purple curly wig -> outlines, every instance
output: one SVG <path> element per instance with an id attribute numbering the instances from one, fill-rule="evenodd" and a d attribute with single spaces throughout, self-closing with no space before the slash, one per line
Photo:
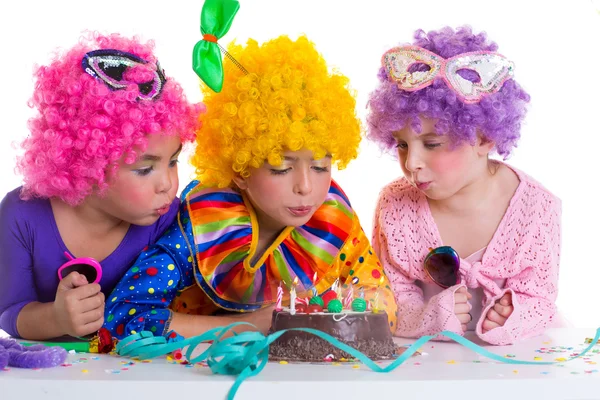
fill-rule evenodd
<path id="1" fill-rule="evenodd" d="M 195 130 L 199 129 L 199 114 L 205 107 L 201 104 L 192 104 L 187 101 L 180 84 L 168 77 L 159 95 L 151 100 L 138 99 L 141 85 L 156 72 L 157 60 L 153 53 L 154 42 L 143 43 L 136 37 L 129 39 L 116 34 L 104 35 L 90 32 L 82 38 L 78 44 L 63 54 L 57 55 L 49 65 L 38 67 L 34 74 L 36 79 L 34 92 L 29 104 L 39 112 L 29 122 L 30 135 L 22 144 L 25 153 L 17 160 L 17 171 L 23 175 L 24 181 L 21 197 L 27 199 L 34 197 L 59 198 L 71 205 L 77 205 L 95 191 L 102 193 L 108 186 L 107 180 L 116 172 L 119 161 L 123 159 L 128 164 L 135 163 L 136 149 L 145 149 L 148 134 L 178 135 L 183 143 L 194 141 Z M 100 49 L 113 49 L 132 54 L 146 61 L 142 66 L 133 67 L 123 73 L 123 78 L 132 83 L 122 90 L 112 90 L 101 80 L 91 76 L 82 69 L 82 59 L 87 52 Z"/>
<path id="2" fill-rule="evenodd" d="M 57 366 L 65 362 L 67 355 L 67 351 L 61 347 L 55 346 L 48 346 L 40 344 L 29 346 L 24 346 L 15 340 L 11 339 L 0 338 L 0 371 L 7 366 L 19 368 L 48 368 Z"/>
<path id="3" fill-rule="evenodd" d="M 507 80 L 498 92 L 485 96 L 478 104 L 464 104 L 440 77 L 431 85 L 418 91 L 410 92 L 399 89 L 396 83 L 388 78 L 385 68 L 381 67 L 378 76 L 381 83 L 369 97 L 368 128 L 368 138 L 377 143 L 385 150 L 391 150 L 396 144 L 393 134 L 409 125 L 417 134 L 421 132 L 420 116 L 436 120 L 435 129 L 437 134 L 449 136 L 452 143 L 457 144 L 464 142 L 474 143 L 478 134 L 495 143 L 495 151 L 506 158 L 515 146 L 520 136 L 521 123 L 526 113 L 526 105 L 531 97 L 512 79 Z M 464 26 L 454 30 L 449 27 L 426 33 L 422 30 L 416 30 L 414 44 L 446 58 L 471 51 L 497 51 L 498 46 L 493 42 L 488 41 L 485 33 L 474 34 L 469 26 Z M 458 72 L 464 78 L 476 82 L 479 78 L 474 71 L 464 70 Z M 414 70 L 427 70 L 425 65 L 416 65 Z"/>

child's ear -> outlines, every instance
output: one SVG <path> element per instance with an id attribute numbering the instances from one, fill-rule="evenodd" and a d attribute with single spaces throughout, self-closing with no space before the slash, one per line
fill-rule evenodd
<path id="1" fill-rule="evenodd" d="M 233 177 L 233 181 L 238 188 L 243 191 L 247 189 L 248 188 L 248 184 L 245 178 L 240 177 L 242 176 L 237 175 Z"/>
<path id="2" fill-rule="evenodd" d="M 491 152 L 495 145 L 495 142 L 483 136 L 479 136 L 478 139 L 478 154 L 481 156 L 485 156 L 487 157 L 490 152 Z"/>

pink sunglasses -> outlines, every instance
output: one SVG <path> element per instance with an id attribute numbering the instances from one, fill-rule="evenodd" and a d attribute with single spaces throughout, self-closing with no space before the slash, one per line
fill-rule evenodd
<path id="1" fill-rule="evenodd" d="M 89 284 L 90 283 L 99 283 L 102 276 L 102 269 L 100 263 L 94 259 L 86 257 L 80 258 L 74 258 L 69 252 L 65 251 L 64 253 L 69 260 L 58 269 L 58 276 L 60 281 L 73 272 L 77 272 L 85 276 Z"/>

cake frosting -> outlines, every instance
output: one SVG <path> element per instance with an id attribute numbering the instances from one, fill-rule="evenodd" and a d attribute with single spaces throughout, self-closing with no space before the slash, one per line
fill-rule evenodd
<path id="1" fill-rule="evenodd" d="M 389 327 L 388 317 L 386 313 L 369 311 L 357 312 L 349 310 L 344 310 L 339 313 L 329 313 L 326 309 L 320 312 L 307 312 L 304 307 L 292 314 L 288 308 L 273 312 L 270 333 L 293 328 L 312 328 L 328 334 L 348 345 L 360 351 L 373 360 L 389 359 L 393 357 L 396 348 Z M 319 362 L 351 358 L 349 354 L 339 349 L 328 342 L 308 332 L 296 331 L 288 331 L 270 345 L 269 359 L 278 360 L 309 362 Z"/>

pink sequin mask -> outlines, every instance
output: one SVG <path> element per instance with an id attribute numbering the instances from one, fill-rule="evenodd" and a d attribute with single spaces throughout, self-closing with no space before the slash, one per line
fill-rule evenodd
<path id="1" fill-rule="evenodd" d="M 514 64 L 503 56 L 497 53 L 485 51 L 471 52 L 465 53 L 446 59 L 432 52 L 417 46 L 406 45 L 388 50 L 382 57 L 382 64 L 386 69 L 389 78 L 397 83 L 399 88 L 406 91 L 416 91 L 431 85 L 436 78 L 442 78 L 451 89 L 466 103 L 478 103 L 483 96 L 497 92 L 506 80 L 512 78 L 514 71 Z M 476 82 L 464 78 L 457 73 L 461 70 L 470 70 L 476 72 L 480 79 Z M 422 64 L 429 66 L 429 70 L 410 72 L 411 66 Z"/>

